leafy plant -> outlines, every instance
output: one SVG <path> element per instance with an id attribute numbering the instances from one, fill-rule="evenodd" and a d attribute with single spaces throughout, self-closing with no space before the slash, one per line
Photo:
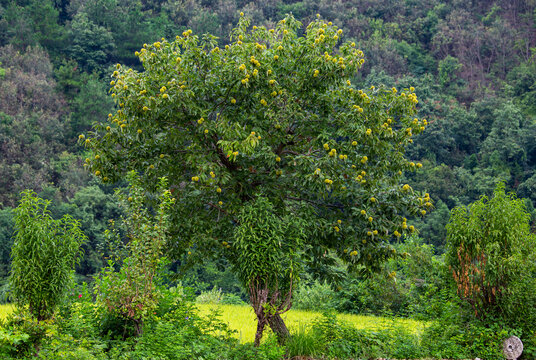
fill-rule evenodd
<path id="1" fill-rule="evenodd" d="M 29 312 L 39 321 L 47 319 L 51 317 L 55 309 L 65 296 L 71 285 L 75 265 L 79 260 L 81 253 L 80 246 L 87 240 L 79 227 L 79 222 L 67 215 L 59 220 L 54 220 L 47 208 L 50 202 L 38 198 L 34 192 L 28 190 L 23 192 L 21 202 L 15 210 L 15 238 L 12 250 L 12 260 L 10 281 L 13 297 L 17 305 L 21 308 L 28 306 Z"/>
<path id="2" fill-rule="evenodd" d="M 490 198 L 484 196 L 467 208 L 459 207 L 453 210 L 447 228 L 447 245 L 446 262 L 452 275 L 458 295 L 471 306 L 476 317 L 481 319 L 492 318 L 501 318 L 508 322 L 519 317 L 534 316 L 534 297 L 529 284 L 534 285 L 536 236 L 530 230 L 530 215 L 526 210 L 524 201 L 516 198 L 515 194 L 506 194 L 504 184 L 499 184 Z"/>
<path id="3" fill-rule="evenodd" d="M 329 284 L 316 281 L 309 286 L 302 286 L 295 292 L 293 300 L 293 307 L 297 309 L 304 310 L 318 311 L 321 310 L 331 310 L 335 308 L 337 300 L 335 291 L 332 290 Z"/>
<path id="4" fill-rule="evenodd" d="M 102 270 L 101 275 L 97 278 L 95 291 L 97 295 L 97 302 L 110 311 L 134 323 L 137 336 L 142 333 L 144 319 L 152 315 L 156 308 L 158 303 L 157 277 L 163 248 L 167 238 L 168 224 L 168 210 L 174 202 L 167 187 L 166 179 L 162 178 L 158 185 L 158 203 L 155 210 L 155 215 L 151 214 L 150 210 L 144 206 L 145 191 L 142 187 L 135 173 L 131 172 L 128 177 L 130 183 L 128 196 L 118 190 L 116 194 L 126 209 L 126 216 L 121 220 L 127 231 L 128 242 L 126 248 L 129 256 L 125 258 L 115 257 L 116 261 L 122 261 L 119 271 L 116 271 L 114 260 L 110 260 L 108 266 Z M 106 234 L 111 237 L 113 241 L 119 241 L 119 234 L 116 228 Z"/>
<path id="5" fill-rule="evenodd" d="M 221 289 L 216 289 L 215 287 L 211 290 L 202 292 L 196 299 L 196 302 L 199 303 L 204 304 L 202 303 L 216 304 L 221 302 L 225 295 L 221 293 Z"/>

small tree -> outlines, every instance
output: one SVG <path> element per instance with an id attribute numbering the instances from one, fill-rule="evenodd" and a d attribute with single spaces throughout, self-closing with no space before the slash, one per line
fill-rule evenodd
<path id="1" fill-rule="evenodd" d="M 49 201 L 38 198 L 34 192 L 27 190 L 22 193 L 22 198 L 19 205 L 15 210 L 15 238 L 11 253 L 12 259 L 10 281 L 13 297 L 18 307 L 28 306 L 30 313 L 39 321 L 49 318 L 72 284 L 74 266 L 78 263 L 81 253 L 81 245 L 87 240 L 79 227 L 79 222 L 67 215 L 57 221 L 52 218 L 48 209 Z"/>
<path id="2" fill-rule="evenodd" d="M 412 171 L 421 166 L 404 157 L 405 148 L 426 125 L 426 120 L 415 118 L 417 99 L 414 88 L 398 90 L 382 88 L 356 89 L 350 80 L 364 63 L 363 54 L 351 40 L 342 44 L 343 30 L 318 19 L 302 30 L 301 24 L 291 16 L 280 21 L 274 29 L 252 26 L 242 15 L 238 27 L 232 31 L 230 44 L 220 49 L 214 37 L 205 34 L 202 39 L 187 31 L 172 41 L 163 40 L 143 47 L 137 54 L 146 70 L 141 72 L 118 65 L 111 82 L 111 96 L 117 101 L 118 109 L 105 123 L 97 124 L 88 137 L 80 134 L 80 142 L 96 153 L 86 160 L 88 168 L 105 182 L 120 179 L 127 170 L 137 170 L 145 186 L 153 186 L 158 177 L 165 176 L 169 179 L 172 193 L 178 200 L 171 213 L 176 234 L 170 250 L 187 261 L 201 260 L 209 256 L 221 256 L 231 261 L 250 256 L 251 252 L 264 264 L 271 254 L 261 249 L 275 247 L 271 235 L 283 236 L 273 219 L 298 218 L 305 233 L 301 259 L 314 259 L 317 265 L 338 256 L 356 268 L 377 269 L 382 261 L 396 254 L 388 240 L 416 230 L 403 218 L 407 214 L 422 216 L 432 205 L 428 195 L 415 192 L 409 185 L 401 183 L 403 171 Z M 276 291 L 271 294 L 284 297 L 273 302 L 260 293 L 250 292 L 251 304 L 262 298 L 262 309 L 273 312 L 267 319 L 281 339 L 289 334 L 279 314 L 289 304 L 274 312 L 273 304 L 284 304 L 287 291 Z M 247 288 L 255 278 L 262 279 L 258 292 L 282 279 L 280 271 L 242 274 L 242 263 L 237 268 Z M 242 221 L 255 226 L 249 230 L 255 250 L 248 246 Z M 288 261 L 289 247 L 278 248 L 274 259 Z M 267 215 L 254 221 L 247 212 Z M 269 210 L 260 211 L 261 200 Z M 262 225 L 272 230 L 261 231 Z M 281 264 L 269 264 L 279 269 Z"/>
<path id="3" fill-rule="evenodd" d="M 174 201 L 167 189 L 167 180 L 163 177 L 158 184 L 157 204 L 154 209 L 154 214 L 148 209 L 144 200 L 148 195 L 134 172 L 130 172 L 127 177 L 130 183 L 128 195 L 119 189 L 116 194 L 125 210 L 126 216 L 122 218 L 121 225 L 125 229 L 127 240 L 124 251 L 126 257 L 116 255 L 102 271 L 96 282 L 97 301 L 109 311 L 133 322 L 137 336 L 142 334 L 144 320 L 155 310 L 158 303 L 157 274 L 164 246 L 166 242 L 168 229 L 168 209 Z M 106 235 L 112 244 L 121 242 L 120 233 L 116 227 L 106 231 Z M 121 266 L 117 272 L 116 266 Z"/>
<path id="4" fill-rule="evenodd" d="M 530 215 L 526 210 L 524 201 L 516 198 L 515 194 L 505 194 L 505 183 L 500 183 L 496 188 L 491 199 L 485 196 L 468 207 L 458 207 L 452 210 L 450 220 L 447 226 L 447 243 L 446 262 L 452 275 L 459 296 L 471 306 L 476 316 L 482 319 L 500 317 L 507 321 L 521 321 L 521 317 L 534 316 L 534 296 L 530 297 L 536 284 L 534 279 L 536 238 L 530 228 Z"/>

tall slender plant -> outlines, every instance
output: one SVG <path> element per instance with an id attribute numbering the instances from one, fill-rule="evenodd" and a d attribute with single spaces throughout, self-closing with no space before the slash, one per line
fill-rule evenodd
<path id="1" fill-rule="evenodd" d="M 60 302 L 72 283 L 74 267 L 78 262 L 82 253 L 81 245 L 87 240 L 81 229 L 78 221 L 67 215 L 58 220 L 53 219 L 48 209 L 49 201 L 41 199 L 32 191 L 27 190 L 22 193 L 21 202 L 15 210 L 15 238 L 11 253 L 12 261 L 10 279 L 13 297 L 16 303 L 20 307 L 28 306 L 30 313 L 39 321 L 47 319 L 51 317 L 55 308 Z"/>
<path id="2" fill-rule="evenodd" d="M 128 177 L 130 184 L 128 193 L 118 190 L 116 195 L 126 211 L 126 216 L 122 218 L 121 224 L 125 228 L 127 237 L 126 248 L 122 256 L 116 256 L 114 260 L 110 260 L 96 281 L 97 301 L 108 310 L 133 323 L 137 336 L 142 334 L 144 320 L 153 312 L 157 305 L 159 297 L 156 278 L 168 229 L 168 209 L 174 201 L 167 187 L 167 182 L 165 178 L 160 179 L 158 186 L 158 204 L 153 208 L 154 214 L 146 205 L 143 199 L 148 195 L 134 172 L 129 172 Z M 116 227 L 106 232 L 107 237 L 114 241 L 120 241 L 120 234 Z M 119 272 L 115 269 L 120 266 Z"/>

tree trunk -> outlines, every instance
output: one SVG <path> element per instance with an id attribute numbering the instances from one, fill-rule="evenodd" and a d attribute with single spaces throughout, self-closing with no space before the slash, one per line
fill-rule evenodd
<path id="1" fill-rule="evenodd" d="M 268 316 L 267 319 L 269 325 L 272 330 L 276 335 L 278 339 L 278 342 L 283 346 L 290 337 L 290 333 L 283 320 L 279 314 L 276 314 L 272 316 Z"/>
<path id="2" fill-rule="evenodd" d="M 260 341 L 262 337 L 264 328 L 265 326 L 265 320 L 258 318 L 257 328 L 254 342 L 254 346 L 257 347 L 260 345 Z"/>
<path id="3" fill-rule="evenodd" d="M 133 319 L 135 328 L 136 336 L 137 337 L 141 337 L 141 336 L 143 333 L 143 318 L 139 318 L 141 319 Z"/>

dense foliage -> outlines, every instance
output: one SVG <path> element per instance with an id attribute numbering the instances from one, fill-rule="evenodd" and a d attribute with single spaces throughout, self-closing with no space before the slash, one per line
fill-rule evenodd
<path id="1" fill-rule="evenodd" d="M 533 324 L 536 299 L 527 289 L 535 289 L 535 276 L 536 268 L 535 235 L 530 231 L 529 216 L 522 200 L 517 199 L 514 194 L 505 194 L 504 185 L 500 184 L 489 199 L 484 196 L 468 208 L 455 208 L 452 212 L 447 228 L 448 249 L 446 253 L 446 262 L 456 286 L 458 295 L 471 306 L 476 317 L 499 319 L 504 323 L 519 324 Z"/>
<path id="2" fill-rule="evenodd" d="M 13 298 L 18 307 L 22 308 L 26 306 L 33 317 L 39 321 L 50 318 L 71 285 L 74 268 L 80 256 L 80 246 L 86 239 L 80 229 L 79 222 L 67 215 L 59 220 L 54 220 L 47 208 L 48 202 L 38 198 L 32 191 L 27 191 L 22 194 L 21 202 L 15 210 L 15 229 L 16 233 L 11 252 L 12 259 L 10 281 Z"/>

